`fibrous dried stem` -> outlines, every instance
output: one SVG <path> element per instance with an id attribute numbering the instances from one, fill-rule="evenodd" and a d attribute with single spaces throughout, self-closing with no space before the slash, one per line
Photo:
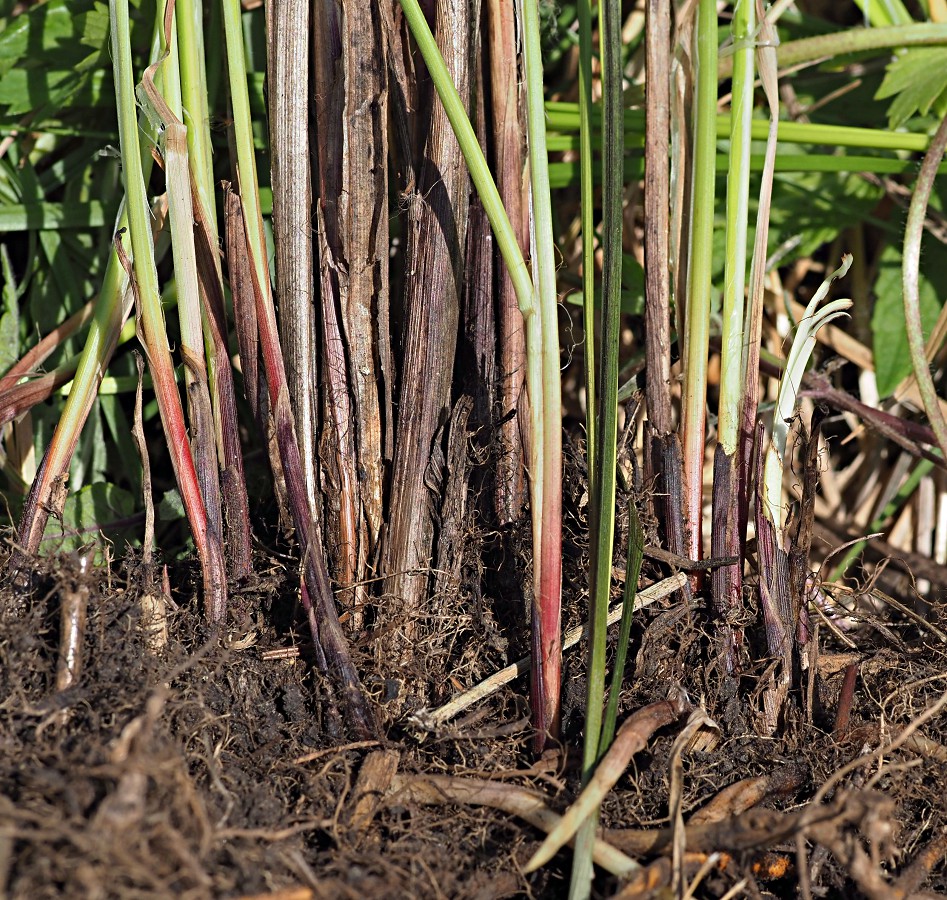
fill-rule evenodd
<path id="1" fill-rule="evenodd" d="M 402 379 L 398 408 L 387 541 L 384 551 L 384 593 L 400 599 L 409 618 L 406 633 L 409 639 L 416 631 L 410 618 L 426 596 L 434 525 L 430 496 L 432 483 L 429 487 L 431 448 L 449 408 L 459 311 L 469 194 L 469 179 L 461 152 L 442 103 L 434 103 L 430 113 L 430 127 L 424 143 L 423 161 L 416 192 L 408 198 L 408 228 Z M 436 5 L 435 28 L 439 47 L 460 97 L 469 97 L 469 3 L 465 0 L 447 0 Z"/>
<path id="2" fill-rule="evenodd" d="M 527 249 L 527 224 L 524 212 L 524 157 L 522 112 L 514 4 L 500 0 L 486 0 L 490 53 L 491 105 L 498 189 L 524 254 Z M 505 268 L 500 268 L 497 300 L 497 323 L 499 383 L 500 449 L 497 471 L 495 504 L 499 525 L 508 524 L 519 519 L 525 498 L 526 484 L 521 436 L 527 420 L 525 381 L 525 338 L 523 317 L 519 310 L 513 284 Z"/>
<path id="3" fill-rule="evenodd" d="M 340 623 L 327 571 L 319 519 L 313 515 L 306 492 L 300 456 L 286 381 L 282 353 L 278 337 L 275 312 L 268 284 L 260 284 L 252 271 L 251 279 L 275 439 L 285 483 L 288 504 L 301 554 L 301 566 L 305 574 L 305 585 L 301 595 L 317 651 L 324 652 L 325 667 L 337 680 L 343 691 L 345 712 L 351 727 L 366 737 L 373 736 L 377 728 L 374 714 L 365 695 Z M 235 207 L 230 222 L 238 238 L 243 225 L 242 208 Z M 245 245 L 241 251 L 249 256 L 249 247 Z"/>

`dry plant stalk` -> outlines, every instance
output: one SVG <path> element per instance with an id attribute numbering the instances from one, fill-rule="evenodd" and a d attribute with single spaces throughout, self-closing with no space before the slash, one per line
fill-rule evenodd
<path id="1" fill-rule="evenodd" d="M 668 805 L 673 837 L 672 842 L 672 890 L 679 894 L 683 884 L 683 863 L 686 846 L 686 835 L 683 819 L 683 752 L 696 736 L 699 729 L 706 727 L 719 730 L 718 726 L 713 722 L 701 707 L 692 711 L 686 724 L 676 738 L 670 753 L 670 784 Z"/>
<path id="2" fill-rule="evenodd" d="M 408 653 L 417 631 L 414 617 L 427 595 L 434 528 L 433 512 L 429 497 L 437 478 L 431 467 L 432 449 L 449 411 L 459 315 L 462 265 L 468 215 L 469 177 L 461 150 L 442 103 L 434 101 L 430 116 L 430 127 L 424 142 L 423 160 L 416 189 L 407 199 L 407 247 L 408 269 L 405 286 L 405 313 L 404 350 L 392 473 L 387 539 L 383 560 L 384 593 L 398 600 L 408 621 L 402 630 L 407 645 L 402 650 Z M 469 0 L 445 0 L 436 5 L 434 33 L 458 94 L 469 102 Z"/>
<path id="3" fill-rule="evenodd" d="M 168 645 L 168 632 L 165 593 L 157 589 L 155 583 L 153 561 L 155 516 L 154 512 L 150 460 L 143 425 L 143 392 L 144 360 L 136 351 L 135 357 L 138 379 L 136 390 L 132 435 L 142 466 L 142 491 L 145 510 L 145 527 L 142 542 L 143 589 L 140 603 L 145 646 L 151 652 L 158 653 Z"/>
<path id="4" fill-rule="evenodd" d="M 317 390 L 318 376 L 313 274 L 315 270 L 312 234 L 312 197 L 309 120 L 310 4 L 304 0 L 266 3 L 267 76 L 270 87 L 268 110 L 273 201 L 272 220 L 274 238 L 276 287 L 280 302 L 280 331 L 289 389 L 298 433 L 303 437 L 299 448 L 309 501 L 317 510 L 318 476 L 316 436 L 318 432 Z M 317 27 L 312 32 L 318 42 L 322 29 Z M 317 84 L 316 97 L 321 96 L 322 86 Z"/>
<path id="5" fill-rule="evenodd" d="M 335 578 L 343 588 L 356 585 L 344 598 L 352 611 L 351 629 L 359 630 L 367 595 L 363 584 L 376 554 L 382 525 L 385 459 L 391 459 L 392 373 L 388 315 L 388 207 L 387 76 L 384 23 L 390 13 L 365 4 L 347 3 L 341 13 L 336 2 L 314 4 L 314 43 L 316 146 L 319 180 L 315 214 L 319 255 L 319 295 L 322 383 L 320 463 L 329 550 Z M 313 391 L 319 379 L 301 371 L 295 378 L 307 381 L 297 389 Z M 303 452 L 316 454 L 318 429 L 313 418 L 310 445 Z M 318 415 L 319 401 L 310 401 L 300 408 L 307 417 Z M 292 338 L 298 345 L 309 338 L 303 333 Z M 295 330 L 305 329 L 300 313 Z"/>
<path id="6" fill-rule="evenodd" d="M 247 286 L 252 290 L 263 361 L 274 436 L 280 466 L 285 482 L 286 496 L 301 556 L 301 567 L 304 574 L 301 597 L 318 655 L 325 653 L 319 664 L 325 673 L 334 677 L 342 690 L 344 712 L 351 726 L 362 736 L 372 737 L 378 729 L 375 715 L 364 692 L 341 625 L 329 579 L 323 550 L 322 531 L 318 517 L 314 516 L 305 489 L 303 471 L 286 381 L 282 352 L 277 331 L 275 310 L 269 284 L 261 284 L 257 279 L 255 269 L 249 271 L 250 284 L 242 288 L 241 302 L 247 302 Z M 233 230 L 228 247 L 249 257 L 251 252 L 248 244 L 239 245 L 241 237 L 246 239 L 246 226 L 242 203 L 236 194 L 232 194 L 228 226 Z M 274 476 L 280 470 L 274 467 Z"/>
<path id="7" fill-rule="evenodd" d="M 611 746 L 596 768 L 594 774 L 580 796 L 562 818 L 556 829 L 550 832 L 547 838 L 528 863 L 524 871 L 528 873 L 536 870 L 549 862 L 558 850 L 574 837 L 576 833 L 588 817 L 599 805 L 624 772 L 633 756 L 644 748 L 655 731 L 676 721 L 688 706 L 681 696 L 672 700 L 660 701 L 649 705 L 632 714 L 620 727 Z"/>
<path id="8" fill-rule="evenodd" d="M 544 795 L 538 792 L 506 784 L 471 778 L 458 778 L 447 776 L 416 776 L 398 775 L 392 781 L 389 801 L 435 804 L 479 805 L 488 806 L 517 816 L 549 834 L 559 827 L 562 818 L 547 807 Z M 639 863 L 597 838 L 593 850 L 593 862 L 617 877 L 627 877 L 640 870 Z"/>
<path id="9" fill-rule="evenodd" d="M 522 107 L 520 100 L 520 78 L 517 57 L 515 5 L 504 0 L 487 0 L 487 12 L 493 127 L 495 147 L 497 187 L 522 251 L 526 254 L 528 241 L 528 224 L 524 210 L 524 161 Z M 521 435 L 529 419 L 525 383 L 525 337 L 523 317 L 519 309 L 514 288 L 505 266 L 500 266 L 499 289 L 496 299 L 499 383 L 499 410 L 502 423 L 500 427 L 495 500 L 498 524 L 505 525 L 519 519 L 526 496 L 526 482 Z M 516 414 L 507 419 L 507 414 L 514 410 Z"/>

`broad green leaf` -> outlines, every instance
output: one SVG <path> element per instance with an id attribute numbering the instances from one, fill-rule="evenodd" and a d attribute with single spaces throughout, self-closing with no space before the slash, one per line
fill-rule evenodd
<path id="1" fill-rule="evenodd" d="M 2 305 L 0 305 L 0 374 L 5 373 L 17 360 L 19 353 L 19 325 L 18 292 L 15 276 L 6 244 L 1 244 L 0 249 L 0 262 L 2 266 L 3 285 L 2 294 Z"/>
<path id="2" fill-rule="evenodd" d="M 157 511 L 158 519 L 166 522 L 173 521 L 185 518 L 185 512 L 182 499 L 177 489 L 172 489 L 164 492 Z"/>
<path id="3" fill-rule="evenodd" d="M 95 71 L 107 68 L 108 8 L 106 4 L 63 0 L 49 0 L 14 18 L 0 34 L 0 106 L 8 117 L 17 117 L 34 110 L 47 114 L 61 109 Z"/>
<path id="4" fill-rule="evenodd" d="M 44 64 L 53 63 L 59 68 L 87 62 L 93 50 L 97 55 L 105 48 L 108 35 L 108 5 L 70 0 L 50 0 L 33 6 L 29 11 L 16 17 L 0 35 L 0 75 L 19 67 L 41 68 Z"/>
<path id="5" fill-rule="evenodd" d="M 70 486 L 77 491 L 88 483 L 96 483 L 107 479 L 107 452 L 104 429 L 98 399 L 92 405 L 89 416 L 82 430 L 76 451 L 73 455 L 70 467 Z"/>
<path id="6" fill-rule="evenodd" d="M 11 18 L 16 8 L 19 4 L 20 0 L 0 0 L 0 32 L 8 24 L 7 20 Z"/>
<path id="7" fill-rule="evenodd" d="M 791 176 L 778 174 L 774 183 L 769 244 L 769 254 L 785 251 L 791 245 L 792 249 L 782 257 L 782 263 L 811 255 L 821 246 L 833 240 L 842 231 L 865 219 L 875 207 L 884 191 L 859 176 L 835 173 L 808 173 Z"/>
<path id="8" fill-rule="evenodd" d="M 891 395 L 903 379 L 911 373 L 912 367 L 905 326 L 902 287 L 902 255 L 899 247 L 889 245 L 882 253 L 874 289 L 876 299 L 872 319 L 874 361 L 878 391 L 883 398 Z M 920 308 L 923 327 L 926 334 L 933 328 L 947 292 L 947 250 L 936 241 L 928 240 L 924 244 L 921 260 L 920 285 Z"/>
<path id="9" fill-rule="evenodd" d="M 103 417 L 116 450 L 112 457 L 113 471 L 121 471 L 124 479 L 129 482 L 132 495 L 137 498 L 141 495 L 141 480 L 142 473 L 137 449 L 131 435 L 132 429 L 121 403 L 121 398 L 116 395 L 99 395 L 98 401 Z"/>
<path id="10" fill-rule="evenodd" d="M 901 128 L 916 112 L 925 115 L 933 108 L 941 115 L 947 107 L 947 47 L 920 47 L 904 51 L 888 65 L 885 78 L 876 94 L 876 99 L 895 98 L 888 110 L 889 124 L 892 129 Z"/>
<path id="11" fill-rule="evenodd" d="M 99 228 L 113 220 L 116 203 L 105 204 L 94 200 L 87 203 L 50 203 L 38 202 L 23 204 L 0 205 L 0 233 L 25 231 L 32 229 L 53 231 L 61 229 L 81 228 L 86 229 Z"/>
<path id="12" fill-rule="evenodd" d="M 112 484 L 101 482 L 88 485 L 68 497 L 63 512 L 62 523 L 52 518 L 47 527 L 42 546 L 44 552 L 72 552 L 91 543 L 100 544 L 105 539 L 115 542 L 133 541 L 135 533 L 128 521 L 135 511 L 134 499 L 130 493 Z"/>

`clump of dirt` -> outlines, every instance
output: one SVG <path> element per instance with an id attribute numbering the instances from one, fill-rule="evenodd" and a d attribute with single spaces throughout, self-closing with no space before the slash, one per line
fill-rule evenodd
<path id="1" fill-rule="evenodd" d="M 508 616 L 479 614 L 498 607 L 475 591 L 438 608 L 434 656 L 419 654 L 407 672 L 386 660 L 385 677 L 425 683 L 389 685 L 380 676 L 375 694 L 387 732 L 375 742 L 348 738 L 301 635 L 292 626 L 292 588 L 278 573 L 234 599 L 240 625 L 223 638 L 206 630 L 195 598 L 176 592 L 165 645 L 158 647 L 142 618 L 143 577 L 130 559 L 118 572 L 86 571 L 73 556 L 50 562 L 29 598 L 0 590 L 0 897 L 76 897 L 450 897 L 565 896 L 571 856 L 565 849 L 534 875 L 523 871 L 544 836 L 514 802 L 515 796 L 561 814 L 581 790 L 577 757 L 565 752 L 532 759 L 523 679 L 453 719 L 426 730 L 416 704 L 444 700 L 515 657 L 527 641 Z M 635 672 L 621 698 L 621 719 L 672 696 L 685 714 L 650 735 L 601 806 L 606 839 L 645 867 L 623 880 L 598 869 L 595 896 L 653 897 L 672 886 L 694 884 L 693 897 L 798 896 L 802 864 L 814 897 L 920 897 L 947 890 L 947 811 L 942 796 L 947 764 L 947 713 L 935 708 L 947 686 L 947 652 L 934 631 L 922 631 L 913 618 L 876 612 L 873 629 L 823 631 L 777 732 L 761 734 L 759 685 L 766 679 L 766 661 L 736 679 L 720 676 L 702 603 L 679 592 L 636 615 L 631 656 Z M 582 648 L 566 657 L 566 741 L 579 747 L 584 688 Z M 63 680 L 64 611 L 78 596 L 87 609 L 72 678 Z M 567 559 L 567 583 L 580 584 L 584 548 L 576 543 Z M 705 721 L 685 746 L 675 743 L 692 710 L 701 710 Z M 585 601 L 578 590 L 567 593 L 566 622 L 580 621 Z M 361 642 L 362 672 L 381 671 L 371 641 Z M 582 519 L 581 496 L 566 514 Z M 654 567 L 644 581 L 662 577 Z"/>

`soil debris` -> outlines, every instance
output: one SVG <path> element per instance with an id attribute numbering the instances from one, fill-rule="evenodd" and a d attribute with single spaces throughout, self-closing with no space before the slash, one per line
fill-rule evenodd
<path id="1" fill-rule="evenodd" d="M 74 557 L 51 562 L 28 603 L 4 585 L 0 610 L 0 894 L 10 898 L 353 898 L 405 896 L 475 898 L 565 896 L 571 856 L 566 846 L 534 873 L 526 875 L 527 863 L 580 794 L 578 760 L 562 750 L 537 763 L 530 754 L 523 681 L 512 680 L 467 708 L 464 716 L 419 732 L 411 722 L 430 698 L 444 699 L 515 660 L 524 635 L 497 644 L 494 619 L 481 626 L 467 610 L 438 617 L 433 657 L 412 661 L 412 670 L 372 669 L 375 648 L 366 647 L 357 665 L 381 677 L 416 682 L 393 704 L 377 698 L 386 734 L 368 741 L 338 731 L 309 645 L 287 622 L 288 587 L 276 577 L 234 603 L 244 611 L 229 641 L 207 631 L 195 602 L 179 591 L 168 606 L 167 643 L 155 648 L 141 604 L 149 585 L 132 563 L 113 571 L 84 571 Z M 823 628 L 811 672 L 811 697 L 790 697 L 785 727 L 772 736 L 757 734 L 765 666 L 728 680 L 711 664 L 699 603 L 679 591 L 637 611 L 633 635 L 634 676 L 621 697 L 621 722 L 630 723 L 675 696 L 680 706 L 638 736 L 631 764 L 618 766 L 603 794 L 595 896 L 658 897 L 677 880 L 696 897 L 928 897 L 947 890 L 947 816 L 942 787 L 947 768 L 947 717 L 940 705 L 947 682 L 947 652 L 937 638 L 891 606 L 871 610 L 876 626 L 847 631 L 854 650 Z M 702 698 L 703 713 L 720 726 L 710 741 L 677 740 L 694 698 Z M 466 633 L 493 648 L 485 661 L 458 644 Z M 567 653 L 569 679 L 581 677 L 579 649 Z M 573 598 L 566 619 L 581 627 L 580 598 Z M 85 626 L 77 630 L 76 593 L 84 598 Z M 578 745 L 578 718 L 571 718 L 566 739 Z M 579 680 L 566 691 L 582 700 Z M 747 641 L 766 639 L 749 626 Z"/>

